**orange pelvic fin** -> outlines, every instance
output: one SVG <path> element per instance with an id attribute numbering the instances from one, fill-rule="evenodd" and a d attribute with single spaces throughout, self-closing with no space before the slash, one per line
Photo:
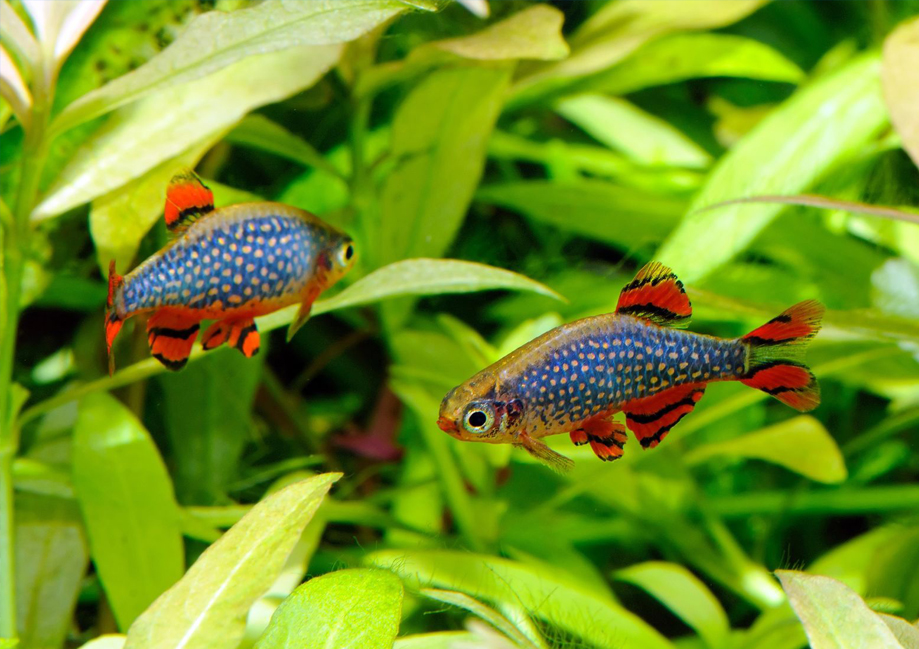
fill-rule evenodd
<path id="1" fill-rule="evenodd" d="M 813 299 L 793 306 L 741 339 L 749 345 L 747 373 L 741 380 L 743 384 L 763 391 L 801 412 L 813 410 L 820 402 L 820 392 L 816 379 L 802 361 L 806 346 L 820 330 L 825 307 Z"/>
<path id="2" fill-rule="evenodd" d="M 670 388 L 656 394 L 626 403 L 623 407 L 626 417 L 626 425 L 633 432 L 643 448 L 652 448 L 657 446 L 683 417 L 691 412 L 702 397 L 705 389 L 705 383 L 691 383 Z"/>
<path id="3" fill-rule="evenodd" d="M 202 339 L 202 345 L 205 350 L 211 350 L 225 343 L 235 348 L 249 359 L 260 351 L 260 336 L 253 318 L 246 319 L 226 320 L 213 323 L 205 332 Z"/>
<path id="4" fill-rule="evenodd" d="M 312 305 L 323 289 L 321 283 L 313 282 L 304 290 L 301 304 L 296 316 L 289 326 L 285 340 L 289 343 L 296 333 L 306 322 L 310 316 Z"/>
<path id="5" fill-rule="evenodd" d="M 648 320 L 662 326 L 683 327 L 687 325 L 692 313 L 691 304 L 682 284 L 671 269 L 657 262 L 650 262 L 639 271 L 634 280 L 625 286 L 621 291 L 616 312 Z"/>
<path id="6" fill-rule="evenodd" d="M 114 374 L 115 367 L 113 351 L 112 350 L 114 341 L 123 324 L 124 319 L 119 317 L 115 305 L 115 301 L 116 293 L 123 283 L 123 277 L 117 274 L 115 268 L 115 260 L 110 261 L 108 277 L 108 289 L 107 306 L 105 318 L 105 337 L 107 349 L 109 374 Z"/>
<path id="7" fill-rule="evenodd" d="M 173 177 L 168 185 L 164 211 L 164 218 L 169 231 L 175 233 L 181 232 L 197 219 L 214 210 L 214 202 L 212 192 L 191 169 L 179 172 Z"/>
<path id="8" fill-rule="evenodd" d="M 525 450 L 531 455 L 545 464 L 554 471 L 561 474 L 567 473 L 574 467 L 574 462 L 569 458 L 560 454 L 552 449 L 542 441 L 536 438 L 530 437 L 525 431 L 518 434 L 514 446 Z"/>
<path id="9" fill-rule="evenodd" d="M 583 422 L 578 429 L 569 434 L 572 441 L 575 445 L 588 444 L 601 461 L 612 461 L 621 457 L 623 453 L 623 448 L 627 438 L 625 426 L 604 416 L 597 416 Z"/>
<path id="10" fill-rule="evenodd" d="M 199 330 L 199 321 L 179 311 L 171 309 L 160 309 L 148 321 L 147 325 L 148 339 L 152 355 L 168 369 L 175 371 L 182 369 L 186 364 Z"/>

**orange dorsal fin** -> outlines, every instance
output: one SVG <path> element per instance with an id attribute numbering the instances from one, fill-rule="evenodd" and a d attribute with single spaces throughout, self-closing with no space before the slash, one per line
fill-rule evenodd
<path id="1" fill-rule="evenodd" d="M 616 309 L 617 313 L 641 318 L 663 326 L 682 327 L 687 325 L 692 313 L 690 301 L 686 294 L 682 283 L 670 269 L 658 262 L 650 262 L 641 269 L 633 280 L 622 289 Z"/>
<path id="2" fill-rule="evenodd" d="M 181 232 L 197 219 L 213 211 L 214 207 L 213 195 L 211 191 L 192 170 L 185 170 L 174 175 L 169 184 L 167 190 L 164 212 L 165 223 L 170 232 L 175 233 Z"/>

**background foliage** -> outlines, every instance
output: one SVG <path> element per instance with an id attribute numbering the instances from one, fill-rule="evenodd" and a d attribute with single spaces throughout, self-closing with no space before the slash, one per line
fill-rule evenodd
<path id="1" fill-rule="evenodd" d="M 481 1 L 447 5 L 433 0 L 159 0 L 78 3 L 0 0 L 3 264 L 0 378 L 0 646 L 39 647 L 391 647 L 406 649 L 462 647 L 696 649 L 915 648 L 919 642 L 919 414 L 919 6 L 914 2 L 833 3 L 733 1 L 494 2 L 486 19 Z M 809 359 L 823 386 L 823 406 L 802 416 L 741 385 L 717 385 L 659 449 L 645 453 L 631 442 L 623 460 L 608 466 L 560 438 L 551 442 L 578 461 L 571 476 L 557 476 L 515 450 L 455 442 L 433 425 L 442 394 L 483 366 L 558 323 L 612 309 L 621 286 L 650 258 L 670 263 L 690 288 L 697 331 L 738 336 L 797 300 L 817 297 L 831 309 Z M 318 302 L 314 317 L 291 343 L 264 333 L 262 354 L 251 361 L 227 350 L 195 355 L 185 371 L 168 375 L 148 356 L 141 323 L 127 326 L 118 346 L 121 371 L 106 377 L 101 329 L 106 289 L 101 271 L 114 258 L 123 273 L 164 244 L 163 187 L 176 168 L 195 165 L 222 204 L 273 199 L 313 211 L 356 237 L 361 259 L 341 292 Z M 263 333 L 285 326 L 293 314 L 282 311 L 261 320 Z"/>

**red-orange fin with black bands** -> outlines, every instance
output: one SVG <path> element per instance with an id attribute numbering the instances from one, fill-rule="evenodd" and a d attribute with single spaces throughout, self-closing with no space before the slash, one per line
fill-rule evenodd
<path id="1" fill-rule="evenodd" d="M 170 232 L 177 233 L 187 228 L 192 222 L 214 210 L 214 202 L 212 192 L 192 170 L 185 170 L 174 175 L 169 184 L 167 189 L 164 213 L 165 222 Z"/>
<path id="2" fill-rule="evenodd" d="M 795 409 L 804 412 L 814 409 L 820 402 L 820 391 L 816 379 L 803 362 L 805 347 L 820 330 L 826 307 L 814 300 L 809 300 L 795 305 L 740 339 L 748 345 L 747 372 L 741 380 L 743 384 L 763 391 Z"/>
<path id="3" fill-rule="evenodd" d="M 182 369 L 186 364 L 199 330 L 199 321 L 177 310 L 169 309 L 160 309 L 148 321 L 147 325 L 148 339 L 152 355 L 168 369 L 175 371 Z"/>
<path id="4" fill-rule="evenodd" d="M 625 403 L 622 409 L 626 416 L 626 425 L 633 432 L 643 448 L 652 448 L 658 445 L 681 419 L 692 411 L 705 392 L 705 383 L 692 383 L 672 387 L 653 395 Z"/>
<path id="5" fill-rule="evenodd" d="M 236 349 L 249 359 L 258 353 L 260 349 L 260 338 L 255 321 L 250 318 L 241 320 L 234 321 L 227 341 L 228 345 Z"/>
<path id="6" fill-rule="evenodd" d="M 633 280 L 622 289 L 616 309 L 617 313 L 641 318 L 662 326 L 677 327 L 686 327 L 692 315 L 691 304 L 682 283 L 670 269 L 658 262 L 650 262 L 641 269 Z"/>
<path id="7" fill-rule="evenodd" d="M 114 259 L 110 262 L 108 276 L 108 294 L 106 306 L 105 325 L 105 337 L 107 350 L 109 375 L 114 374 L 115 367 L 113 351 L 112 350 L 114 341 L 124 322 L 124 318 L 119 317 L 115 305 L 116 295 L 123 282 L 123 277 L 117 274 L 115 268 L 116 261 Z"/>
<path id="8" fill-rule="evenodd" d="M 208 351 L 216 348 L 225 343 L 229 337 L 231 327 L 231 323 L 224 321 L 219 321 L 213 323 L 205 332 L 202 336 L 202 346 L 204 350 Z"/>
<path id="9" fill-rule="evenodd" d="M 581 423 L 578 429 L 569 433 L 572 442 L 576 445 L 588 444 L 601 461 L 612 461 L 620 458 L 623 453 L 623 448 L 627 438 L 625 426 L 618 422 L 612 420 L 607 416 L 600 415 L 589 419 Z"/>

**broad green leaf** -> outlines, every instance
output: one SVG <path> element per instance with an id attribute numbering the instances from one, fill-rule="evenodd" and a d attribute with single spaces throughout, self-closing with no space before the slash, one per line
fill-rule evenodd
<path id="1" fill-rule="evenodd" d="M 37 61 L 39 54 L 38 43 L 32 33 L 23 20 L 16 12 L 8 0 L 0 0 L 0 40 L 22 60 L 31 65 Z"/>
<path id="2" fill-rule="evenodd" d="M 106 0 L 82 0 L 78 2 L 45 2 L 41 0 L 23 0 L 23 4 L 30 16 L 47 66 L 52 61 L 55 71 L 77 43 L 84 32 L 96 18 L 106 3 Z"/>
<path id="3" fill-rule="evenodd" d="M 399 579 L 388 571 L 368 569 L 353 569 L 335 572 L 314 578 L 297 588 L 278 608 L 265 632 L 256 643 L 255 649 L 292 649 L 306 646 L 331 649 L 390 649 L 398 632 L 402 606 L 403 590 Z"/>
<path id="4" fill-rule="evenodd" d="M 70 629 L 88 558 L 79 512 L 73 500 L 19 493 L 15 500 L 15 546 L 17 625 L 22 647 L 58 647 L 62 645 Z"/>
<path id="5" fill-rule="evenodd" d="M 678 221 L 685 208 L 685 202 L 679 199 L 623 187 L 604 181 L 587 179 L 573 182 L 524 181 L 485 186 L 476 193 L 476 200 L 512 209 L 534 219 L 577 234 L 629 249 L 656 243 L 662 239 Z"/>
<path id="6" fill-rule="evenodd" d="M 843 584 L 831 578 L 792 571 L 780 570 L 775 572 L 781 582 L 793 609 L 805 628 L 812 649 L 903 649 L 895 635 L 879 616 L 870 610 L 859 596 Z"/>
<path id="7" fill-rule="evenodd" d="M 184 573 L 184 560 L 179 511 L 175 501 L 170 478 L 157 449 L 144 427 L 126 407 L 106 393 L 94 393 L 81 400 L 74 435 L 73 466 L 73 484 L 85 520 L 92 558 L 119 626 L 125 630 L 162 593 L 175 583 Z"/>
<path id="8" fill-rule="evenodd" d="M 867 593 L 894 599 L 902 604 L 902 615 L 912 619 L 919 615 L 919 581 L 915 577 L 919 572 L 919 530 L 914 526 L 899 529 L 899 534 L 888 543 L 879 547 L 867 572 Z"/>
<path id="9" fill-rule="evenodd" d="M 175 487 L 178 500 L 183 504 L 209 505 L 227 502 L 227 485 L 237 472 L 244 445 L 250 436 L 252 406 L 259 383 L 266 350 L 255 359 L 247 359 L 233 349 L 220 349 L 180 372 L 163 375 L 159 382 L 164 394 L 163 414 L 173 453 Z"/>
<path id="10" fill-rule="evenodd" d="M 122 634 L 104 634 L 86 643 L 79 648 L 82 649 L 122 649 L 126 641 L 126 636 Z"/>
<path id="11" fill-rule="evenodd" d="M 372 228 L 367 222 L 366 240 L 375 242 L 375 266 L 413 257 L 438 257 L 446 252 L 461 224 L 483 171 L 488 139 L 501 108 L 512 68 L 504 64 L 497 67 L 461 66 L 439 70 L 426 77 L 399 106 L 393 121 L 391 156 L 400 162 L 387 179 L 381 193 L 379 225 Z"/>
<path id="12" fill-rule="evenodd" d="M 492 626 L 514 642 L 515 646 L 524 649 L 538 649 L 538 647 L 510 621 L 504 615 L 464 593 L 453 591 L 434 589 L 423 589 L 420 593 L 439 602 L 462 608 L 477 616 Z"/>
<path id="13" fill-rule="evenodd" d="M 686 455 L 685 460 L 691 464 L 699 464 L 714 457 L 735 458 L 755 458 L 779 465 L 815 481 L 826 483 L 841 483 L 847 478 L 847 472 L 844 459 L 834 439 L 818 420 L 808 415 L 802 415 L 755 432 L 725 441 L 708 444 L 695 448 Z"/>
<path id="14" fill-rule="evenodd" d="M 804 206 L 830 210 L 836 210 L 900 221 L 908 223 L 919 224 L 919 213 L 913 208 L 900 209 L 888 206 L 868 204 L 861 202 L 842 200 L 824 196 L 809 194 L 774 196 L 754 196 L 723 201 L 701 209 L 701 212 L 718 209 L 722 206 L 755 203 L 772 203 L 776 204 Z"/>
<path id="15" fill-rule="evenodd" d="M 135 622 L 129 630 L 126 649 L 203 649 L 215 646 L 235 646 L 243 635 L 246 614 L 250 607 L 271 585 L 307 524 L 312 518 L 332 484 L 342 474 L 322 474 L 287 487 L 273 494 L 253 507 L 245 516 L 204 552 L 178 583 L 156 600 Z"/>
<path id="16" fill-rule="evenodd" d="M 455 551 L 413 551 L 385 550 L 372 553 L 365 559 L 369 564 L 393 570 L 414 588 L 433 587 L 460 591 L 499 605 L 505 603 L 523 607 L 537 617 L 600 648 L 617 649 L 624 646 L 633 646 L 645 649 L 672 649 L 672 644 L 638 617 L 609 598 L 600 597 L 584 591 L 576 580 L 547 575 L 532 566 L 495 557 Z"/>
<path id="17" fill-rule="evenodd" d="M 252 147 L 275 154 L 308 167 L 313 167 L 328 172 L 337 177 L 342 177 L 336 167 L 311 145 L 279 124 L 262 115 L 250 115 L 244 119 L 227 135 L 226 142 Z"/>
<path id="18" fill-rule="evenodd" d="M 306 3 L 295 0 L 271 0 L 253 7 L 232 12 L 212 11 L 197 17 L 171 46 L 139 68 L 86 95 L 69 106 L 57 117 L 52 127 L 53 131 L 60 132 L 151 93 L 196 80 L 247 58 L 301 46 L 332 46 L 352 40 L 406 9 L 406 5 L 392 0 L 312 0 Z M 284 69 L 267 65 L 272 61 L 282 62 L 286 59 L 266 57 L 260 71 L 271 69 L 272 75 L 259 74 L 255 69 L 249 69 L 253 82 L 270 83 L 275 76 L 283 76 Z M 286 64 L 297 69 L 297 63 L 288 60 Z M 314 52 L 339 49 L 322 47 Z M 310 69 L 308 60 L 300 63 Z"/>
<path id="19" fill-rule="evenodd" d="M 211 140 L 254 108 L 283 99 L 310 86 L 339 60 L 341 45 L 299 47 L 247 58 L 199 80 L 159 92 L 145 100 L 119 110 L 81 147 L 63 170 L 32 215 L 35 220 L 51 217 L 121 187 L 197 144 Z M 266 69 L 274 70 L 272 74 L 264 75 Z"/>
<path id="20" fill-rule="evenodd" d="M 432 50 L 439 50 L 470 59 L 498 61 L 520 59 L 557 60 L 565 57 L 570 51 L 560 32 L 565 15 L 559 9 L 545 4 L 538 4 L 526 8 L 472 35 L 432 42 L 415 48 L 409 56 L 409 61 L 429 55 Z"/>
<path id="21" fill-rule="evenodd" d="M 904 149 L 908 152 L 915 164 L 919 167 L 919 115 L 916 110 L 919 100 L 919 18 L 914 17 L 901 25 L 888 36 L 884 44 L 881 76 L 884 90 L 884 98 L 894 126 L 902 141 Z"/>
<path id="22" fill-rule="evenodd" d="M 315 315 L 335 310 L 367 304 L 402 296 L 464 293 L 495 289 L 531 291 L 561 300 L 565 299 L 542 284 L 513 272 L 473 262 L 445 259 L 406 259 L 373 271 L 333 297 L 318 301 L 311 312 Z M 259 319 L 259 328 L 265 331 L 280 327 L 291 321 L 296 310 L 289 308 Z"/>
<path id="23" fill-rule="evenodd" d="M 696 282 L 717 269 L 743 250 L 783 209 L 778 205 L 732 205 L 708 212 L 697 211 L 720 201 L 764 194 L 799 193 L 861 151 L 887 124 L 887 116 L 881 99 L 877 57 L 868 55 L 859 58 L 836 73 L 818 80 L 805 88 L 773 112 L 719 162 L 678 227 L 660 249 L 657 258 L 677 271 L 684 282 Z"/>
<path id="24" fill-rule="evenodd" d="M 668 608 L 703 638 L 710 648 L 715 649 L 725 646 L 730 634 L 730 625 L 726 614 L 720 603 L 704 583 L 682 565 L 657 561 L 651 561 L 631 566 L 615 572 L 614 578 L 628 582 L 643 589 Z"/>
<path id="25" fill-rule="evenodd" d="M 396 639 L 393 649 L 457 649 L 457 645 L 462 646 L 462 642 L 471 643 L 475 640 L 475 636 L 471 633 L 463 631 L 445 631 L 441 632 L 425 633 L 401 637 Z"/>
<path id="26" fill-rule="evenodd" d="M 214 136 L 197 143 L 177 156 L 161 163 L 140 177 L 92 201 L 89 219 L 90 232 L 96 247 L 98 265 L 104 276 L 112 259 L 116 261 L 116 268 L 123 273 L 130 268 L 142 239 L 163 214 L 167 184 L 172 176 L 179 170 L 186 167 L 193 168 L 218 137 Z"/>
<path id="27" fill-rule="evenodd" d="M 714 0 L 673 0 L 650 2 L 639 0 L 626 0 L 606 4 L 590 17 L 575 33 L 570 40 L 572 51 L 569 57 L 556 63 L 534 66 L 513 86 L 510 104 L 515 108 L 534 101 L 547 94 L 560 91 L 585 76 L 607 68 L 620 61 L 644 44 L 671 33 L 692 30 L 701 30 L 729 25 L 746 16 L 763 4 L 763 0 L 745 0 L 729 2 Z"/>
<path id="28" fill-rule="evenodd" d="M 665 121 L 647 113 L 625 100 L 594 94 L 585 94 L 563 99 L 556 103 L 556 111 L 599 141 L 614 149 L 619 150 L 638 162 L 645 165 L 675 166 L 698 168 L 707 166 L 711 160 L 710 155 L 686 136 Z"/>
<path id="29" fill-rule="evenodd" d="M 893 633 L 904 649 L 919 649 L 919 626 L 912 624 L 901 618 L 886 614 L 880 613 L 880 617 Z"/>
<path id="30" fill-rule="evenodd" d="M 740 36 L 716 33 L 675 34 L 647 44 L 607 71 L 587 78 L 583 84 L 594 90 L 619 95 L 631 93 L 644 88 L 700 77 L 736 77 L 793 83 L 799 83 L 804 77 L 802 70 L 779 52 L 761 42 Z"/>

